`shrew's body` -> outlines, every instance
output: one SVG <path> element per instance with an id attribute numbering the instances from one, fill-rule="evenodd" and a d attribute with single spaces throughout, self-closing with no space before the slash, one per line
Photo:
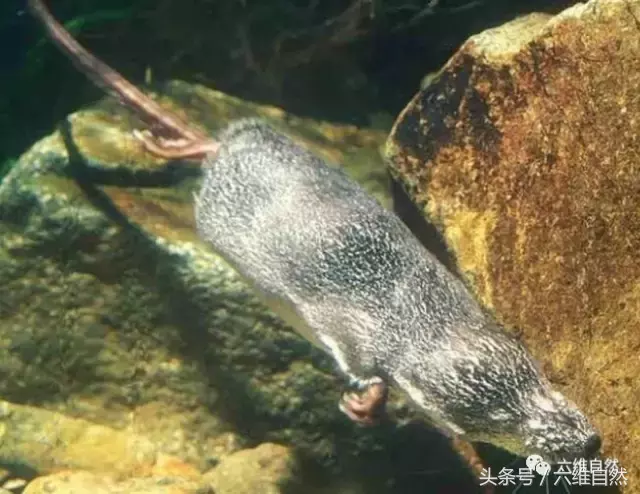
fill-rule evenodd
<path id="1" fill-rule="evenodd" d="M 315 155 L 257 120 L 237 121 L 215 139 L 167 111 L 81 47 L 51 15 L 41 0 L 29 0 L 30 11 L 43 23 L 51 38 L 89 77 L 160 128 L 169 140 L 138 133 L 143 147 L 160 157 L 197 159 L 204 167 L 204 180 L 195 204 L 198 234 L 252 284 L 270 307 L 313 343 L 325 349 L 362 392 L 343 396 L 341 407 L 354 421 L 372 423 L 385 403 L 387 383 L 397 386 L 443 431 L 496 444 L 523 456 L 539 452 L 548 461 L 593 455 L 600 447 L 600 438 L 581 412 L 551 387 L 528 352 L 483 311 L 466 287 L 429 253 L 395 215 L 385 209 L 335 166 L 330 166 Z"/>

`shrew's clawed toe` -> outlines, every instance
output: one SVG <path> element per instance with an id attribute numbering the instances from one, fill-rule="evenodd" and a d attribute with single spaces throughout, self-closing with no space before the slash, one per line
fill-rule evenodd
<path id="1" fill-rule="evenodd" d="M 382 418 L 385 412 L 388 393 L 387 386 L 382 382 L 377 381 L 367 385 L 362 389 L 356 392 L 351 391 L 343 394 L 340 404 L 341 411 L 357 424 L 364 426 L 370 426 L 377 425 Z"/>

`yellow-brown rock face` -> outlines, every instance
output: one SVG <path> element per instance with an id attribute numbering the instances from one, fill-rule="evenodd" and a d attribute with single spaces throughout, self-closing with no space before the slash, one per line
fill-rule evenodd
<path id="1" fill-rule="evenodd" d="M 640 1 L 603 0 L 580 4 L 555 17 L 532 15 L 471 38 L 430 85 L 419 92 L 397 121 L 386 147 L 391 165 L 429 220 L 436 224 L 456 258 L 459 269 L 479 297 L 507 326 L 517 327 L 553 382 L 582 407 L 604 435 L 604 456 L 617 458 L 629 472 L 628 492 L 640 492 L 640 445 Z"/>

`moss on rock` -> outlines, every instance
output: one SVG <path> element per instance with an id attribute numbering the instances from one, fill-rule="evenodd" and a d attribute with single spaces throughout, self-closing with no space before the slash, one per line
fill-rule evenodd
<path id="1" fill-rule="evenodd" d="M 640 492 L 633 480 L 640 472 L 640 415 L 636 409 L 640 398 L 640 360 L 636 357 L 640 342 L 640 307 L 637 296 L 640 284 L 640 265 L 636 259 L 640 248 L 640 119 L 640 3 L 635 0 L 592 1 L 575 6 L 555 17 L 532 15 L 470 38 L 431 83 L 417 94 L 398 119 L 386 147 L 394 171 L 445 238 L 464 277 L 480 299 L 508 326 L 519 328 L 528 345 L 543 364 L 547 375 L 584 409 L 604 435 L 605 456 L 616 457 L 629 472 L 629 492 Z"/>

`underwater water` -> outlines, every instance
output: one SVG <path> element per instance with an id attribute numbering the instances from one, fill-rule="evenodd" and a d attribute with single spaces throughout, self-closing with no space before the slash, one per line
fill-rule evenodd
<path id="1" fill-rule="evenodd" d="M 76 40 L 196 131 L 165 127 L 106 93 L 63 55 L 26 5 L 1 5 L 0 39 L 7 48 L 1 62 L 0 203 L 0 493 L 54 493 L 399 494 L 636 492 L 640 462 L 640 425 L 637 351 L 639 341 L 637 249 L 640 245 L 639 169 L 640 62 L 632 55 L 640 45 L 640 1 L 598 0 L 554 19 L 573 2 L 443 1 L 270 2 L 264 4 L 226 0 L 183 2 L 59 0 L 44 3 Z M 492 411 L 510 409 L 487 392 L 484 410 L 468 412 L 464 399 L 451 417 L 476 419 L 486 436 L 474 442 L 446 435 L 418 402 L 419 385 L 393 385 L 380 423 L 364 428 L 339 410 L 340 397 L 354 386 L 341 370 L 343 352 L 309 342 L 281 301 L 265 301 L 251 276 L 285 279 L 297 255 L 284 234 L 275 261 L 257 275 L 241 270 L 254 259 L 220 255 L 202 232 L 195 205 L 203 183 L 202 155 L 185 153 L 166 159 L 135 136 L 137 131 L 150 129 L 162 149 L 183 152 L 183 142 L 208 145 L 230 122 L 257 117 L 351 178 L 386 209 L 394 212 L 438 262 L 460 279 L 477 304 L 522 341 L 540 363 L 541 372 L 586 415 L 604 441 L 603 464 L 570 462 L 547 471 L 504 448 L 526 440 L 525 425 L 488 418 Z M 376 360 L 404 361 L 403 333 L 371 343 L 345 330 L 345 340 L 372 351 Z M 310 197 L 304 208 L 275 215 L 272 228 L 285 231 L 293 215 L 330 215 Z M 357 262 L 376 264 L 376 249 L 365 243 Z M 249 185 L 232 181 L 223 193 L 236 199 Z M 336 325 L 361 324 L 365 306 Z M 255 212 L 241 204 L 226 214 L 245 219 Z M 355 275 L 340 264 L 330 279 L 349 280 Z M 250 196 L 274 193 L 266 180 Z M 549 433 L 535 453 L 559 440 Z M 563 427 L 579 429 L 583 424 L 562 417 Z M 451 404 L 465 394 L 453 389 Z M 530 424 L 526 409 L 519 417 Z"/>

